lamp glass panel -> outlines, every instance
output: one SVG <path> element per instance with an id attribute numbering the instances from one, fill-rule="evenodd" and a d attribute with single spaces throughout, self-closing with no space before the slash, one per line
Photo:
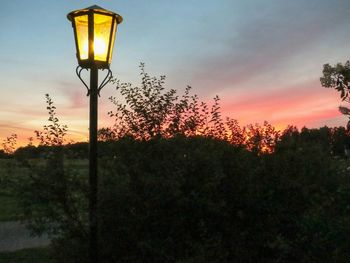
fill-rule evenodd
<path id="1" fill-rule="evenodd" d="M 88 59 L 89 55 L 88 40 L 88 15 L 83 15 L 79 16 L 77 16 L 73 19 L 75 20 L 76 33 L 78 50 L 77 51 L 79 55 L 79 60 L 84 60 Z"/>
<path id="2" fill-rule="evenodd" d="M 112 25 L 113 17 L 109 15 L 105 15 L 96 13 L 94 15 L 94 60 L 96 61 L 100 61 L 107 62 L 107 57 L 109 46 L 109 42 L 111 29 Z"/>
<path id="3" fill-rule="evenodd" d="M 112 35 L 111 46 L 109 52 L 109 59 L 108 63 L 110 64 L 112 60 L 113 49 L 115 40 L 117 25 L 117 21 L 115 20 L 113 24 Z"/>

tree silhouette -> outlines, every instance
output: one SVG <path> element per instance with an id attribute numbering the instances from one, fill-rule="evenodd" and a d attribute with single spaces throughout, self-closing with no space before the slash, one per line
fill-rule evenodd
<path id="1" fill-rule="evenodd" d="M 350 102 L 349 93 L 350 95 L 350 61 L 348 61 L 344 64 L 339 63 L 332 67 L 330 64 L 324 64 L 323 69 L 323 75 L 320 79 L 322 86 L 328 88 L 333 88 L 339 92 L 341 97 L 342 101 Z M 348 117 L 349 121 L 347 125 L 350 130 L 350 109 L 340 105 L 339 110 L 340 112 Z"/>
<path id="2" fill-rule="evenodd" d="M 122 83 L 116 79 L 112 82 L 116 85 L 116 89 L 123 98 L 117 101 L 117 97 L 110 97 L 110 101 L 116 106 L 116 111 L 109 111 L 109 116 L 114 118 L 115 122 L 114 126 L 110 128 L 104 128 L 99 130 L 99 139 L 102 141 L 107 141 L 119 139 L 125 137 L 129 137 L 139 140 L 148 140 L 154 138 L 172 138 L 179 135 L 188 137 L 201 136 L 227 141 L 237 146 L 243 146 L 252 151 L 259 153 L 267 153 L 272 152 L 275 144 L 279 138 L 279 132 L 267 122 L 265 121 L 263 125 L 251 125 L 241 128 L 237 120 L 230 118 L 223 119 L 220 106 L 220 99 L 217 95 L 213 99 L 213 103 L 210 107 L 206 102 L 200 101 L 198 95 L 191 94 L 192 88 L 187 86 L 182 96 L 178 95 L 178 91 L 171 89 L 167 91 L 164 86 L 165 84 L 165 76 L 161 76 L 160 78 L 152 77 L 146 72 L 144 62 L 140 66 L 141 83 L 140 87 L 134 86 L 130 83 Z"/>
<path id="3" fill-rule="evenodd" d="M 100 170 L 99 192 L 100 252 L 102 262 L 144 263 L 158 262 L 173 263 L 288 262 L 334 262 L 347 263 L 350 256 L 350 229 L 349 224 L 350 180 L 347 155 L 343 148 L 350 146 L 350 134 L 342 127 L 337 128 L 301 129 L 291 126 L 280 132 L 267 122 L 241 127 L 236 119 L 222 118 L 218 96 L 210 106 L 200 101 L 197 95 L 191 95 L 191 88 L 187 87 L 181 96 L 174 90 L 166 91 L 163 86 L 165 78 L 150 78 L 141 64 L 142 83 L 140 88 L 114 81 L 125 100 L 120 102 L 114 97 L 110 99 L 116 106 L 116 111 L 109 114 L 117 121 L 114 127 L 101 129 L 99 146 Z M 36 235 L 47 231 L 54 238 L 52 246 L 56 262 L 87 263 L 87 180 L 85 168 L 76 169 L 64 162 L 70 150 L 76 152 L 70 156 L 86 157 L 87 144 L 64 145 L 67 127 L 60 124 L 50 97 L 46 96 L 50 123 L 37 133 L 42 148 L 47 149 L 40 154 L 41 159 L 18 158 L 23 169 L 13 182 L 13 186 L 19 198 L 27 222 Z M 21 158 L 21 149 L 13 155 Z"/>
<path id="4" fill-rule="evenodd" d="M 19 204 L 22 209 L 22 216 L 26 224 L 34 235 L 41 235 L 46 232 L 52 240 L 52 247 L 59 247 L 60 242 L 71 242 L 71 246 L 74 246 L 74 242 L 83 242 L 84 244 L 87 237 L 87 198 L 88 190 L 86 177 L 81 175 L 82 171 L 70 168 L 65 164 L 65 152 L 67 152 L 64 144 L 67 131 L 67 126 L 60 123 L 56 113 L 56 108 L 50 96 L 45 94 L 48 113 L 48 124 L 44 125 L 42 130 L 35 131 L 36 136 L 39 141 L 39 147 L 41 150 L 41 155 L 37 156 L 37 160 L 33 161 L 34 152 L 38 148 L 31 145 L 26 147 L 32 152 L 26 153 L 23 148 L 18 149 L 14 155 L 16 159 L 14 165 L 22 168 L 21 172 L 11 178 L 12 191 L 16 194 Z M 83 263 L 83 252 L 79 257 Z"/>

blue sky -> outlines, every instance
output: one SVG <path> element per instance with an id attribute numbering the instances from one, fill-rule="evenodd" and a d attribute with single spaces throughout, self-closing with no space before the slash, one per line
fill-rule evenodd
<path id="1" fill-rule="evenodd" d="M 2 94 L 0 98 L 0 138 L 16 132 L 24 139 L 33 135 L 33 131 L 45 124 L 46 116 L 44 94 L 49 93 L 57 104 L 59 117 L 69 126 L 72 138 L 76 140 L 86 140 L 88 129 L 88 101 L 84 88 L 75 74 L 76 60 L 72 27 L 66 18 L 67 12 L 96 4 L 122 15 L 124 19 L 118 30 L 111 68 L 115 76 L 126 82 L 139 83 L 138 66 L 140 62 L 146 62 L 146 68 L 151 75 L 167 75 L 167 87 L 182 90 L 190 84 L 203 101 L 209 101 L 217 94 L 221 97 L 223 114 L 237 119 L 243 124 L 268 121 L 280 128 L 288 124 L 312 127 L 344 125 L 347 120 L 336 111 L 340 101 L 337 92 L 320 87 L 319 81 L 324 63 L 345 62 L 349 57 L 350 36 L 348 28 L 350 23 L 350 1 L 342 0 L 327 1 L 323 0 L 252 0 L 184 1 L 156 0 L 100 1 L 52 0 L 40 1 L 11 0 L 3 3 L 0 9 L 0 74 Z M 113 86 L 108 84 L 102 91 L 99 110 L 100 126 L 112 125 L 112 121 L 107 116 L 107 111 L 114 108 L 108 101 L 110 95 L 118 96 Z"/>

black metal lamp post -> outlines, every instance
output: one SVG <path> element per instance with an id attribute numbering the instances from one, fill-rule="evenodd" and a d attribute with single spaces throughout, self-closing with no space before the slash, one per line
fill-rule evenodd
<path id="1" fill-rule="evenodd" d="M 112 73 L 109 67 L 112 59 L 112 54 L 117 27 L 123 20 L 121 16 L 115 13 L 106 10 L 95 5 L 87 8 L 70 12 L 67 16 L 72 23 L 74 32 L 77 56 L 79 66 L 75 69 L 79 78 L 88 90 L 87 96 L 90 96 L 90 113 L 89 118 L 90 122 L 89 133 L 89 224 L 90 229 L 89 248 L 91 263 L 98 263 L 98 236 L 97 205 L 98 182 L 97 173 L 97 140 L 98 98 L 100 90 L 109 82 L 112 77 Z M 81 73 L 83 69 L 90 70 L 90 87 L 82 80 Z M 108 72 L 102 83 L 98 84 L 98 69 L 106 69 Z"/>

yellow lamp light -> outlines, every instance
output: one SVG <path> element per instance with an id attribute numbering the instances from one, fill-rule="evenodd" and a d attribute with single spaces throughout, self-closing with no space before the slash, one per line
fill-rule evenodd
<path id="1" fill-rule="evenodd" d="M 109 68 L 112 58 L 113 49 L 117 27 L 123 20 L 121 16 L 115 13 L 106 10 L 98 6 L 96 5 L 83 9 L 70 12 L 67 16 L 72 23 L 72 26 L 74 31 L 77 55 L 79 65 L 84 68 L 90 68 L 95 67 L 101 69 Z"/>

